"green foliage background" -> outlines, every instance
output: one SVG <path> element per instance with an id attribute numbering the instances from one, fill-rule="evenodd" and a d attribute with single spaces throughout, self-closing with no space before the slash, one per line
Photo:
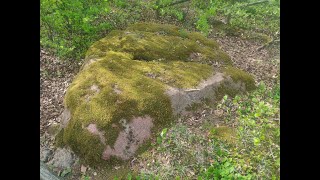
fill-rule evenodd
<path id="1" fill-rule="evenodd" d="M 142 21 L 151 21 L 178 24 L 187 29 L 194 29 L 208 35 L 214 27 L 216 21 L 222 22 L 235 29 L 243 29 L 266 34 L 274 38 L 278 38 L 280 34 L 280 0 L 271 0 L 253 5 L 257 0 L 187 0 L 177 3 L 184 0 L 85 0 L 40 0 L 40 46 L 52 51 L 62 59 L 68 59 L 73 61 L 83 59 L 86 51 L 92 43 L 104 37 L 113 29 L 124 29 L 129 24 Z M 258 90 L 245 96 L 237 96 L 233 98 L 225 97 L 217 108 L 223 110 L 229 118 L 225 121 L 237 123 L 237 138 L 242 142 L 235 145 L 229 145 L 214 138 L 213 145 L 217 147 L 212 153 L 217 157 L 214 163 L 207 167 L 203 167 L 198 179 L 279 179 L 280 169 L 280 119 L 279 115 L 280 91 L 279 85 L 274 86 L 270 91 L 261 83 Z M 163 143 L 164 133 L 157 139 L 158 143 Z"/>
<path id="2" fill-rule="evenodd" d="M 189 29 L 196 29 L 207 35 L 209 34 L 212 26 L 212 19 L 230 18 L 229 25 L 232 27 L 250 29 L 273 35 L 279 32 L 280 0 L 271 0 L 267 3 L 263 3 L 251 6 L 246 6 L 256 1 L 251 0 L 155 0 L 135 1 L 129 0 L 40 0 L 40 42 L 41 46 L 53 50 L 55 54 L 65 59 L 79 60 L 84 57 L 85 52 L 92 43 L 103 37 L 109 32 L 114 29 L 123 29 L 129 24 L 142 21 L 153 21 L 158 20 L 169 23 L 179 23 Z M 176 3 L 181 1 L 183 3 Z"/>

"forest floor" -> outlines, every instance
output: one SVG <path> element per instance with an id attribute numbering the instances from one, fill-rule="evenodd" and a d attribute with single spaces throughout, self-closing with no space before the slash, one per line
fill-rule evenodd
<path id="1" fill-rule="evenodd" d="M 70 61 L 61 61 L 55 56 L 45 49 L 41 49 L 40 54 L 40 73 L 41 77 L 40 82 L 40 149 L 45 148 L 55 150 L 51 129 L 59 124 L 59 117 L 64 108 L 63 103 L 63 98 L 67 89 L 73 78 L 79 70 L 81 64 Z M 280 47 L 279 43 L 275 43 L 265 48 L 258 50 L 263 44 L 261 41 L 253 39 L 249 40 L 236 36 L 226 35 L 228 36 L 218 36 L 210 34 L 208 38 L 212 38 L 218 42 L 221 49 L 229 54 L 233 62 L 234 66 L 246 71 L 253 75 L 256 82 L 264 81 L 266 85 L 271 87 L 276 81 L 280 68 Z M 211 109 L 199 109 L 190 116 L 180 119 L 176 123 L 172 128 L 168 129 L 168 136 L 175 134 L 175 139 L 181 143 L 180 149 L 184 147 L 182 143 L 190 137 L 185 134 L 195 134 L 200 139 L 199 143 L 187 147 L 195 152 L 207 147 L 203 144 L 208 132 L 204 130 L 210 121 L 210 125 L 219 126 L 223 126 L 220 116 Z M 148 173 L 156 173 L 164 170 L 168 173 L 175 173 L 170 171 L 171 162 L 181 160 L 183 155 L 176 155 L 171 152 L 167 152 L 159 151 L 153 148 L 147 153 L 132 159 L 130 166 L 131 170 L 142 171 Z M 73 168 L 72 176 L 67 179 L 80 179 L 84 172 L 80 173 L 81 165 L 79 164 Z M 99 172 L 88 168 L 86 174 L 93 179 L 99 179 Z M 191 177 L 198 172 L 188 166 L 188 174 L 185 175 Z M 150 163 L 158 164 L 155 161 L 162 164 L 167 164 L 163 166 L 150 165 Z M 195 160 L 202 162 L 201 158 Z M 186 168 L 181 165 L 180 168 Z M 152 161 L 149 156 L 152 156 Z"/>

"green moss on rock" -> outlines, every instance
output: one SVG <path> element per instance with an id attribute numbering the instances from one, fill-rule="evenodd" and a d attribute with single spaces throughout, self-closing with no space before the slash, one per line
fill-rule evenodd
<path id="1" fill-rule="evenodd" d="M 123 123 L 123 119 L 128 123 L 135 118 L 151 117 L 153 125 L 151 131 L 153 136 L 159 130 L 169 125 L 174 120 L 174 114 L 171 105 L 170 97 L 165 93 L 168 86 L 180 89 L 193 89 L 203 81 L 216 73 L 210 64 L 217 62 L 223 65 L 231 65 L 230 57 L 219 49 L 217 43 L 204 37 L 198 33 L 185 31 L 171 25 L 145 24 L 140 23 L 131 26 L 123 31 L 113 31 L 109 35 L 93 44 L 87 52 L 85 64 L 68 89 L 65 98 L 65 107 L 71 112 L 71 118 L 63 131 L 57 136 L 59 144 L 66 144 L 87 163 L 94 166 L 106 164 L 101 155 L 105 152 L 107 144 L 113 149 L 120 133 L 129 131 Z M 251 88 L 251 78 L 245 73 L 228 66 L 224 71 L 236 81 L 244 81 Z M 143 152 L 150 143 L 147 139 L 136 152 Z M 121 163 L 120 159 L 113 156 L 108 160 L 109 164 Z M 89 131 L 91 125 L 95 127 L 94 133 Z"/>
<path id="2" fill-rule="evenodd" d="M 95 43 L 87 52 L 87 57 L 95 56 L 96 57 L 104 57 L 106 51 L 124 52 L 133 56 L 133 59 L 138 60 L 150 61 L 154 60 L 165 61 L 198 61 L 202 63 L 208 63 L 219 62 L 225 64 L 231 64 L 231 60 L 229 56 L 218 48 L 217 43 L 204 37 L 200 33 L 183 31 L 177 27 L 170 25 L 164 25 L 148 23 L 149 24 L 141 23 L 130 26 L 127 30 L 121 31 L 116 31 L 112 32 L 106 37 Z M 201 58 L 195 59 L 189 58 L 195 53 L 201 54 Z"/>
<path id="3" fill-rule="evenodd" d="M 224 72 L 228 75 L 236 82 L 240 82 L 240 81 L 244 83 L 247 91 L 251 91 L 256 88 L 255 83 L 253 77 L 249 74 L 234 67 L 230 66 L 226 66 L 224 69 Z"/>

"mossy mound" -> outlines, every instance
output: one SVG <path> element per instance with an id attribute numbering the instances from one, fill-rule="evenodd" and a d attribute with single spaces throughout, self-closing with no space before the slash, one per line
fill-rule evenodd
<path id="1" fill-rule="evenodd" d="M 116 30 L 111 32 L 108 36 L 95 43 L 88 51 L 86 55 L 88 59 L 106 57 L 106 52 L 112 51 L 121 52 L 121 58 L 124 56 L 130 59 L 136 60 L 169 62 L 170 61 L 194 61 L 209 64 L 218 62 L 224 64 L 231 64 L 231 60 L 229 56 L 218 48 L 217 43 L 204 37 L 204 36 L 197 32 L 187 32 L 187 31 L 171 25 L 153 24 L 139 23 L 129 27 L 123 31 Z"/>
<path id="2" fill-rule="evenodd" d="M 216 97 L 215 91 L 222 85 L 238 92 L 254 88 L 254 80 L 246 73 L 231 67 L 230 57 L 219 49 L 217 43 L 195 32 L 188 32 L 172 25 L 144 24 L 134 24 L 123 31 L 113 31 L 106 37 L 93 44 L 87 52 L 85 63 L 81 71 L 76 77 L 68 89 L 65 98 L 66 113 L 70 114 L 64 122 L 64 129 L 57 137 L 60 144 L 67 145 L 88 164 L 97 165 L 107 162 L 117 162 L 129 159 L 137 152 L 141 152 L 154 134 L 171 123 L 182 105 L 183 109 L 191 103 L 199 101 L 204 98 Z M 180 98 L 185 98 L 186 102 L 181 104 L 174 102 Z M 230 86 L 230 84 L 240 83 L 240 86 Z M 219 64 L 220 68 L 215 68 L 211 65 Z"/>

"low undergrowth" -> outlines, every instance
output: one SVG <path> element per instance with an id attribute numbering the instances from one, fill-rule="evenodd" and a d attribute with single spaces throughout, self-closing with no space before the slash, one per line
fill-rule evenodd
<path id="1" fill-rule="evenodd" d="M 206 117 L 200 127 L 195 128 L 179 123 L 169 129 L 164 129 L 159 135 L 152 151 L 145 153 L 138 157 L 139 161 L 144 163 L 145 167 L 129 175 L 127 179 L 196 179 L 200 180 L 209 179 L 280 179 L 280 118 L 279 109 L 280 89 L 278 84 L 272 88 L 268 88 L 261 82 L 258 89 L 248 94 L 232 98 L 225 96 L 217 106 L 215 111 L 220 111 L 222 114 L 221 118 L 224 122 L 219 125 L 214 125 L 211 117 Z"/>
<path id="2" fill-rule="evenodd" d="M 215 144 L 215 162 L 199 175 L 200 179 L 206 179 L 210 178 L 217 179 L 280 179 L 280 118 L 279 109 L 280 89 L 278 84 L 272 89 L 267 89 L 263 83 L 261 83 L 257 91 L 245 96 L 237 96 L 232 99 L 226 96 L 218 106 L 218 109 L 222 110 L 228 116 L 225 119 L 226 123 L 231 124 L 231 123 L 235 124 L 237 133 L 237 143 L 232 145 L 225 144 L 216 139 Z"/>
<path id="3" fill-rule="evenodd" d="M 40 42 L 41 46 L 52 51 L 62 59 L 79 60 L 83 58 L 88 47 L 97 40 L 102 38 L 111 31 L 115 29 L 124 29 L 130 24 L 141 22 L 152 22 L 156 21 L 179 25 L 191 30 L 197 30 L 207 35 L 213 29 L 217 27 L 228 25 L 227 29 L 233 31 L 240 28 L 257 31 L 271 35 L 280 35 L 279 26 L 280 18 L 280 0 L 264 0 L 260 1 L 252 0 L 204 0 L 200 1 L 196 0 L 158 0 L 138 1 L 116 0 L 92 0 L 88 1 L 74 0 L 40 0 Z"/>

